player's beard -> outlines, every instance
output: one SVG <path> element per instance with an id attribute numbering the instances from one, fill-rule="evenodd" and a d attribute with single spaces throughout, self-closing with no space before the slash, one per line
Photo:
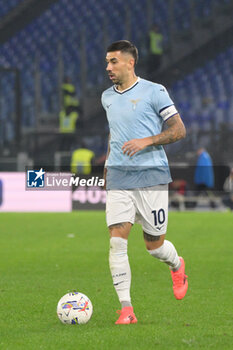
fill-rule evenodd
<path id="1" fill-rule="evenodd" d="M 115 74 L 111 73 L 109 73 L 109 77 L 112 76 L 112 78 L 110 78 L 114 85 L 119 86 L 123 85 L 122 84 L 122 80 L 121 78 L 116 76 Z"/>
<path id="2" fill-rule="evenodd" d="M 118 77 L 114 77 L 114 79 L 112 79 L 112 82 L 117 86 L 121 86 L 122 84 L 122 80 Z"/>
<path id="3" fill-rule="evenodd" d="M 115 85 L 118 85 L 119 83 L 119 78 L 116 77 L 116 76 L 112 76 L 114 77 L 110 78 Z"/>

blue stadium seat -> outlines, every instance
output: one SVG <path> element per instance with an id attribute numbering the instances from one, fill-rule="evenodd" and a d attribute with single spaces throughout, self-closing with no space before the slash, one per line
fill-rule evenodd
<path id="1" fill-rule="evenodd" d="M 196 17 L 199 18 L 205 18 L 209 16 L 212 13 L 213 9 L 213 5 L 214 1 L 212 0 L 197 0 L 193 3 L 195 3 L 195 7 Z"/>
<path id="2" fill-rule="evenodd" d="M 174 98 L 180 113 L 183 117 L 187 129 L 193 132 L 197 132 L 199 129 L 209 131 L 220 128 L 221 123 L 227 123 L 231 125 L 228 127 L 233 127 L 233 104 L 232 100 L 233 86 L 233 77 L 232 64 L 233 48 L 231 47 L 216 56 L 215 59 L 209 61 L 201 67 L 197 68 L 195 71 L 173 84 L 171 88 L 171 94 Z"/>
<path id="3" fill-rule="evenodd" d="M 18 5 L 25 0 L 10 0 L 4 1 L 6 0 L 1 0 L 0 3 L 0 18 L 2 18 L 8 14 L 9 14 L 9 13 L 14 7 Z"/>
<path id="4" fill-rule="evenodd" d="M 175 29 L 178 31 L 182 31 L 182 32 L 190 28 L 191 18 L 190 5 L 190 1 L 186 0 L 182 0 L 174 2 L 174 11 L 175 25 Z"/>
<path id="5" fill-rule="evenodd" d="M 91 87 L 101 83 L 104 77 L 104 58 L 103 35 L 102 31 L 104 20 L 106 20 L 109 42 L 125 38 L 125 0 L 117 0 L 110 2 L 106 0 L 99 1 L 87 0 L 60 0 L 54 4 L 39 17 L 18 33 L 6 43 L 0 47 L 0 65 L 20 68 L 22 73 L 22 88 L 23 122 L 25 126 L 32 126 L 35 121 L 34 101 L 35 95 L 35 56 L 40 58 L 40 72 L 42 88 L 42 112 L 49 112 L 58 113 L 57 93 L 58 89 L 58 43 L 62 44 L 65 75 L 71 75 L 79 92 L 80 90 L 80 73 L 81 59 L 80 55 L 81 35 L 85 31 L 88 69 L 88 78 L 87 85 Z M 203 111 L 203 96 L 208 102 L 208 108 L 217 108 L 219 121 L 223 108 L 225 99 L 230 99 L 233 87 L 233 75 L 231 69 L 231 63 L 233 59 L 233 48 L 231 47 L 206 64 L 173 85 L 171 89 L 171 93 L 180 109 L 181 114 L 188 120 L 188 125 L 196 127 L 200 120 L 205 121 L 205 126 L 209 123 L 210 110 Z M 131 20 L 131 28 L 132 39 L 137 46 L 145 45 L 145 39 L 148 29 L 146 12 L 147 0 L 129 0 L 127 3 L 130 8 Z M 164 36 L 165 44 L 169 40 L 168 33 L 168 0 L 163 0 L 152 1 L 152 22 L 158 24 Z M 176 31 L 188 30 L 190 21 L 190 0 L 182 0 L 174 2 L 174 8 L 176 20 Z M 6 87 L 2 101 L 4 101 L 2 120 L 14 110 L 14 105 L 11 101 L 13 88 L 13 81 L 5 78 L 4 83 Z M 213 0 L 196 0 L 196 17 L 206 17 L 213 9 Z M 10 0 L 6 1 L 0 0 L 0 17 L 12 8 L 23 0 Z M 223 110 L 229 115 L 233 108 L 231 104 Z"/>

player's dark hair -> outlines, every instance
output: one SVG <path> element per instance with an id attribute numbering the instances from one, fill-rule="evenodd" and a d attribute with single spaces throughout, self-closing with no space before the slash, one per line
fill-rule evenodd
<path id="1" fill-rule="evenodd" d="M 128 53 L 132 55 L 135 61 L 135 64 L 133 65 L 136 65 L 138 61 L 138 51 L 135 45 L 134 45 L 129 41 L 125 40 L 122 40 L 114 42 L 107 48 L 107 52 L 121 51 L 123 53 Z"/>

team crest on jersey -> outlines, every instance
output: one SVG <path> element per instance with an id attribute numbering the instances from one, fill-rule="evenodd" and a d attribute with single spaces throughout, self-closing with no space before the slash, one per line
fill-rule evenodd
<path id="1" fill-rule="evenodd" d="M 134 111 L 135 110 L 137 106 L 137 103 L 142 99 L 138 99 L 134 100 L 130 100 L 130 102 L 132 103 L 132 107 Z"/>

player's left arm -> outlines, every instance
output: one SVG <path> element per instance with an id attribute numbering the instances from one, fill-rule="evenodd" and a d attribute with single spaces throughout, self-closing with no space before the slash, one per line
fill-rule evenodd
<path id="1" fill-rule="evenodd" d="M 149 146 L 154 146 L 170 144 L 182 139 L 186 136 L 186 130 L 182 120 L 178 112 L 177 114 L 166 120 L 167 129 L 162 131 L 160 134 L 140 139 L 133 139 L 129 141 L 125 142 L 122 148 L 124 154 L 126 153 L 127 155 L 132 156 L 139 151 L 140 151 Z"/>
<path id="2" fill-rule="evenodd" d="M 173 143 L 186 137 L 186 129 L 182 120 L 178 112 L 177 114 L 170 118 L 166 121 L 167 129 L 161 132 L 160 134 L 149 137 L 151 144 L 148 145 L 164 145 L 168 144 Z"/>

